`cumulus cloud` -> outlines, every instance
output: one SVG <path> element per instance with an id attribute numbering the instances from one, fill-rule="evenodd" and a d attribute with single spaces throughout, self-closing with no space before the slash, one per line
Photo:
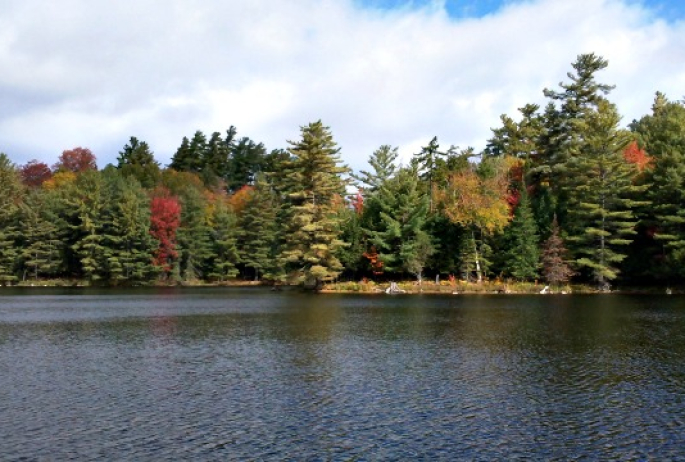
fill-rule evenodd
<path id="1" fill-rule="evenodd" d="M 160 162 L 167 164 L 181 139 L 199 129 L 209 133 L 236 125 L 240 136 L 249 136 L 270 148 L 287 147 L 286 140 L 297 140 L 300 126 L 319 119 L 330 126 L 342 150 L 342 158 L 355 169 L 364 167 L 366 159 L 380 144 L 398 145 L 405 160 L 436 135 L 442 145 L 483 147 L 501 113 L 516 114 L 516 108 L 530 102 L 544 104 L 542 88 L 558 86 L 578 54 L 592 51 L 609 59 L 610 66 L 598 79 L 618 86 L 611 96 L 627 122 L 648 112 L 656 89 L 678 99 L 685 85 L 685 22 L 662 20 L 655 10 L 628 0 L 545 0 L 510 2 L 491 14 L 472 18 L 450 16 L 441 2 L 407 4 L 404 8 L 381 9 L 350 0 L 316 0 L 229 2 L 188 0 L 119 2 L 0 0 L 0 148 L 19 164 L 36 157 L 52 164 L 62 150 L 78 146 L 91 147 L 101 166 L 116 159 L 117 153 L 132 135 L 149 142 Z"/>

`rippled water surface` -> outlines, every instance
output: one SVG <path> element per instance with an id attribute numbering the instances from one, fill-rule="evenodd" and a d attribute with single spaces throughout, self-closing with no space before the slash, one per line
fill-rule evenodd
<path id="1" fill-rule="evenodd" d="M 34 291 L 0 288 L 0 460 L 106 459 L 111 460 L 283 460 L 476 460 L 547 459 L 660 460 L 685 459 L 685 299 L 678 296 L 356 296 L 277 293 L 259 289 L 183 289 Z"/>

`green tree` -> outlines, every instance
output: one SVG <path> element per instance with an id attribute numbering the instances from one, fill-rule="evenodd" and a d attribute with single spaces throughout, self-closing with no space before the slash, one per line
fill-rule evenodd
<path id="1" fill-rule="evenodd" d="M 53 195 L 50 191 L 46 191 L 39 189 L 34 189 L 28 193 L 22 205 L 18 220 L 21 231 L 21 263 L 24 281 L 29 275 L 34 278 L 56 276 L 62 264 L 61 256 L 63 247 L 59 232 L 58 221 L 56 216 Z"/>
<path id="2" fill-rule="evenodd" d="M 16 246 L 16 241 L 18 230 L 16 225 L 17 221 L 17 216 L 22 199 L 23 191 L 18 169 L 10 160 L 6 154 L 0 152 L 0 283 L 4 284 L 17 280 L 15 272 L 20 250 Z"/>
<path id="3" fill-rule="evenodd" d="M 361 225 L 361 220 L 363 212 L 363 206 L 360 208 L 351 207 L 346 204 L 340 208 L 339 213 L 341 216 L 341 240 L 346 244 L 339 249 L 337 256 L 347 273 L 355 276 L 366 267 L 366 262 L 363 256 L 366 250 L 366 241 L 363 229 Z"/>
<path id="4" fill-rule="evenodd" d="M 169 167 L 179 172 L 184 171 L 196 173 L 200 174 L 204 170 L 207 147 L 207 139 L 203 132 L 198 130 L 190 141 L 184 136 L 182 143 L 172 158 L 171 163 Z"/>
<path id="5" fill-rule="evenodd" d="M 428 211 L 428 199 L 420 190 L 417 168 L 415 167 L 401 169 L 393 178 L 385 182 L 380 188 L 373 200 L 377 202 L 380 209 L 380 220 L 376 229 L 368 230 L 371 244 L 377 248 L 385 272 L 402 274 L 407 273 L 414 274 L 420 282 L 426 264 L 433 251 L 432 243 L 428 234 L 425 229 Z"/>
<path id="6" fill-rule="evenodd" d="M 439 150 L 439 146 L 436 135 L 427 146 L 423 147 L 419 153 L 415 155 L 413 160 L 418 166 L 421 173 L 421 178 L 427 182 L 427 187 L 429 198 L 429 211 L 432 212 L 434 208 L 433 188 L 435 172 L 439 163 L 447 154 Z"/>
<path id="7" fill-rule="evenodd" d="M 596 112 L 588 113 L 578 127 L 583 134 L 583 140 L 574 156 L 565 163 L 565 170 L 568 176 L 569 222 L 567 226 L 569 236 L 567 242 L 571 243 L 577 266 L 590 272 L 594 280 L 601 286 L 607 286 L 619 273 L 618 265 L 626 256 L 625 250 L 619 250 L 632 242 L 630 238 L 635 232 L 637 220 L 633 210 L 638 206 L 647 204 L 636 199 L 646 188 L 633 183 L 636 166 L 626 161 L 622 153 L 631 138 L 626 132 L 618 129 L 620 118 L 614 106 L 605 99 L 598 103 Z"/>
<path id="8" fill-rule="evenodd" d="M 367 194 L 371 194 L 378 190 L 386 181 L 393 177 L 397 169 L 396 162 L 398 155 L 398 147 L 393 148 L 389 145 L 383 145 L 373 152 L 368 161 L 373 170 L 370 172 L 362 170 L 358 175 L 352 175 L 352 177 L 361 183 L 363 191 Z"/>
<path id="9" fill-rule="evenodd" d="M 669 101 L 663 94 L 657 93 L 652 109 L 652 113 L 633 123 L 631 128 L 639 135 L 641 141 L 652 160 L 652 166 L 646 172 L 648 188 L 647 195 L 653 205 L 645 212 L 645 223 L 653 230 L 656 243 L 654 266 L 666 270 L 666 275 L 672 278 L 685 275 L 685 103 Z"/>
<path id="10" fill-rule="evenodd" d="M 260 276 L 271 268 L 276 257 L 275 250 L 277 227 L 277 214 L 278 206 L 277 199 L 270 185 L 262 174 L 256 179 L 254 188 L 250 191 L 248 199 L 238 218 L 238 238 L 240 259 L 245 267 L 253 271 L 254 280 L 259 280 Z"/>
<path id="11" fill-rule="evenodd" d="M 211 245 L 210 238 L 211 228 L 208 221 L 207 201 L 200 190 L 194 187 L 188 187 L 181 193 L 181 224 L 178 230 L 178 241 L 180 252 L 179 272 L 184 281 L 194 281 L 208 276 L 207 267 L 208 261 L 211 256 Z"/>
<path id="12" fill-rule="evenodd" d="M 293 279 L 308 286 L 319 287 L 322 282 L 334 279 L 342 269 L 342 265 L 336 256 L 338 248 L 344 244 L 339 238 L 341 225 L 338 210 L 339 203 L 345 192 L 345 182 L 341 176 L 349 171 L 348 167 L 340 165 L 339 150 L 328 127 L 317 121 L 301 128 L 301 139 L 295 142 L 289 141 L 292 160 L 285 162 L 283 174 L 288 214 L 283 257 L 291 266 Z"/>
<path id="13" fill-rule="evenodd" d="M 115 171 L 111 171 L 104 174 L 104 193 L 108 199 L 103 206 L 101 217 L 102 250 L 101 273 L 103 278 L 111 282 L 139 282 L 148 279 L 154 273 L 152 265 L 152 253 L 155 247 L 154 239 L 150 234 L 150 197 L 135 178 L 120 175 Z"/>
<path id="14" fill-rule="evenodd" d="M 585 131 L 588 127 L 588 117 L 595 117 L 600 103 L 607 101 L 605 97 L 613 88 L 613 86 L 596 82 L 596 73 L 608 67 L 608 61 L 592 53 L 579 55 L 572 65 L 574 71 L 567 73 L 569 83 L 560 82 L 560 91 L 545 89 L 543 94 L 550 99 L 544 114 L 545 127 L 540 140 L 540 147 L 542 158 L 531 172 L 539 177 L 541 182 L 548 184 L 552 188 L 555 205 L 562 229 L 566 229 L 566 211 L 571 209 L 569 196 L 574 194 L 573 187 L 570 183 L 574 180 L 568 171 L 568 165 L 577 154 L 583 151 L 586 140 Z"/>
<path id="15" fill-rule="evenodd" d="M 240 253 L 237 244 L 237 220 L 235 215 L 225 203 L 221 197 L 215 205 L 213 220 L 210 237 L 211 251 L 209 259 L 209 278 L 220 281 L 225 281 L 230 278 L 234 278 L 238 273 L 237 265 L 240 261 Z"/>
<path id="16" fill-rule="evenodd" d="M 532 280 L 538 276 L 539 258 L 537 229 L 525 185 L 520 189 L 520 200 L 514 212 L 513 219 L 505 229 L 504 234 L 505 247 L 504 252 L 504 271 L 518 280 Z"/>
<path id="17" fill-rule="evenodd" d="M 202 171 L 201 175 L 206 186 L 216 186 L 220 179 L 225 179 L 228 169 L 230 152 L 229 148 L 223 139 L 221 133 L 214 132 L 207 143 L 206 151 L 203 153 L 202 166 Z"/>
<path id="18" fill-rule="evenodd" d="M 131 176 L 137 179 L 144 188 L 153 189 L 160 179 L 160 167 L 158 162 L 154 159 L 154 155 L 146 142 L 140 141 L 135 137 L 131 137 L 129 141 L 119 153 L 117 168 L 121 171 L 122 175 L 127 176 Z"/>
<path id="19" fill-rule="evenodd" d="M 66 207 L 72 211 L 69 218 L 71 232 L 74 242 L 71 246 L 80 265 L 79 271 L 87 279 L 93 281 L 101 279 L 101 274 L 103 251 L 101 227 L 102 227 L 101 216 L 102 210 L 105 204 L 103 193 L 103 182 L 101 173 L 93 170 L 82 172 L 71 185 L 66 196 Z"/>
<path id="20" fill-rule="evenodd" d="M 495 156 L 511 156 L 522 159 L 528 160 L 537 158 L 539 154 L 540 139 L 544 131 L 544 119 L 538 112 L 540 107 L 535 104 L 528 104 L 517 110 L 521 113 L 521 119 L 518 123 L 506 115 L 501 115 L 500 119 L 502 123 L 501 127 L 493 129 L 493 136 L 488 142 L 485 152 L 486 155 Z"/>
<path id="21" fill-rule="evenodd" d="M 266 149 L 262 143 L 256 143 L 247 137 L 243 137 L 233 147 L 231 151 L 231 155 L 226 179 L 228 190 L 234 192 L 246 185 L 253 184 L 256 175 L 263 170 L 266 154 Z"/>

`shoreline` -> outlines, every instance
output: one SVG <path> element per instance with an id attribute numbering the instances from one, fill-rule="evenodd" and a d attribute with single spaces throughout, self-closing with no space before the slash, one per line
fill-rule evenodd
<path id="1" fill-rule="evenodd" d="M 480 283 L 461 281 L 443 281 L 437 284 L 432 281 L 424 281 L 420 284 L 415 281 L 400 281 L 395 283 L 390 281 L 379 283 L 373 281 L 345 282 L 325 283 L 318 293 L 325 294 L 406 295 L 530 295 L 603 294 L 647 294 L 656 295 L 685 293 L 681 288 L 671 289 L 665 286 L 619 287 L 609 291 L 603 291 L 592 286 L 580 284 L 568 284 L 554 288 L 539 282 L 538 283 L 490 281 L 484 281 Z M 137 284 L 95 284 L 79 279 L 47 279 L 45 280 L 22 281 L 14 284 L 0 285 L 0 291 L 4 288 L 38 289 L 43 288 L 91 288 L 112 289 L 135 288 L 185 288 L 274 287 L 269 282 L 236 280 L 217 282 L 207 282 L 201 281 L 174 283 L 157 282 Z M 282 284 L 278 286 L 286 290 L 297 290 L 297 285 Z M 385 292 L 393 286 L 397 290 L 391 293 Z"/>

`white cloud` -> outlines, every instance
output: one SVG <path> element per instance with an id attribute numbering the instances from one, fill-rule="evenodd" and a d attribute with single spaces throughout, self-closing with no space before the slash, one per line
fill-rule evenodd
<path id="1" fill-rule="evenodd" d="M 181 139 L 199 129 L 209 133 L 236 125 L 240 135 L 264 142 L 268 148 L 285 147 L 287 139 L 297 139 L 300 126 L 320 118 L 332 128 L 346 162 L 358 170 L 381 143 L 399 146 L 404 160 L 437 134 L 440 144 L 483 147 L 501 113 L 515 114 L 516 108 L 530 102 L 544 103 L 541 89 L 558 85 L 579 53 L 595 52 L 610 60 L 609 69 L 598 76 L 601 81 L 618 85 L 612 96 L 627 122 L 648 112 L 656 89 L 678 99 L 685 85 L 685 23 L 665 21 L 635 2 L 615 0 L 542 0 L 507 4 L 500 12 L 476 19 L 450 19 L 438 1 L 425 7 L 394 10 L 364 9 L 351 0 L 317 0 L 229 2 L 192 0 L 119 2 L 0 0 L 0 149 L 20 164 L 36 156 L 52 164 L 62 150 L 80 145 L 92 148 L 102 164 L 112 162 L 131 134 L 149 142 L 161 163 L 167 163 Z"/>

